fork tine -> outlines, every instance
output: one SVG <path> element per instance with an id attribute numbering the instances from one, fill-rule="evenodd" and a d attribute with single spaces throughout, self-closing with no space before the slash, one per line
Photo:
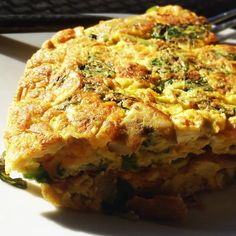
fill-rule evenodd
<path id="1" fill-rule="evenodd" d="M 230 31 L 225 34 L 218 34 L 217 37 L 220 43 L 227 41 L 225 40 L 229 40 L 231 41 L 232 39 L 232 43 L 230 44 L 235 44 L 235 41 L 234 40 L 236 36 L 236 31 L 232 30 L 233 31 Z"/>
<path id="2" fill-rule="evenodd" d="M 236 26 L 236 19 L 234 19 L 229 21 L 213 26 L 213 31 L 216 33 L 221 31 L 227 28 L 230 28 Z"/>
<path id="3" fill-rule="evenodd" d="M 234 16 L 236 16 L 236 8 L 233 9 L 225 12 L 209 18 L 208 19 L 211 24 L 215 24 L 219 22 L 223 21 Z"/>

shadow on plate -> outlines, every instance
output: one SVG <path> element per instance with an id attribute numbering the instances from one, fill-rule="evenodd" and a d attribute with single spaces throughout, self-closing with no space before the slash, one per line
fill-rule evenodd
<path id="1" fill-rule="evenodd" d="M 38 48 L 27 44 L 13 39 L 11 39 L 2 35 L 0 35 L 0 50 L 1 54 L 14 58 L 22 62 L 26 62 L 32 55 L 34 53 L 38 50 Z"/>
<path id="2" fill-rule="evenodd" d="M 58 209 L 52 212 L 46 212 L 42 214 L 42 216 L 70 230 L 84 232 L 96 235 L 130 236 L 147 235 L 163 235 L 167 236 L 172 235 L 190 236 L 197 235 L 206 236 L 236 235 L 236 206 L 235 202 L 236 196 L 236 187 L 232 187 L 222 191 L 220 191 L 214 194 L 207 194 L 207 196 L 203 196 L 203 201 L 206 206 L 206 210 L 196 210 L 191 212 L 188 219 L 180 225 L 181 224 L 170 224 L 141 221 L 132 221 L 114 216 L 110 216 L 102 214 L 88 213 L 81 212 L 65 209 Z"/>
<path id="3" fill-rule="evenodd" d="M 106 215 L 97 213 L 92 213 L 78 212 L 73 210 L 65 209 L 59 209 L 53 212 L 46 212 L 42 214 L 46 218 L 51 220 L 59 224 L 63 227 L 67 228 L 71 230 L 76 231 L 88 233 L 92 235 L 100 235 L 107 236 L 105 235 L 120 236 L 133 236 L 144 235 L 153 236 L 159 235 L 163 235 L 167 236 L 172 235 L 176 232 L 176 229 L 163 225 L 157 225 L 156 223 L 141 221 L 135 221 L 124 219 L 119 217 Z"/>
<path id="4" fill-rule="evenodd" d="M 235 202 L 236 196 L 236 186 L 234 185 L 222 190 L 216 191 L 212 193 L 207 193 L 200 196 L 201 201 L 204 203 L 205 209 L 198 211 L 194 210 L 190 212 L 189 216 L 184 225 L 184 227 L 190 229 L 195 230 L 199 229 L 210 232 L 214 235 L 219 235 L 220 231 L 222 234 L 220 235 L 236 235 L 236 206 Z"/>

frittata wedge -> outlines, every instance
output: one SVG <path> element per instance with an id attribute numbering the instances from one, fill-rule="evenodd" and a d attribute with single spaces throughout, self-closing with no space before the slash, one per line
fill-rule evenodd
<path id="1" fill-rule="evenodd" d="M 25 178 L 34 179 L 42 184 L 42 191 L 45 198 L 57 205 L 71 208 L 119 213 L 134 212 L 142 217 L 168 219 L 183 219 L 187 212 L 186 200 L 199 191 L 221 188 L 234 180 L 236 165 L 236 74 L 236 46 L 215 44 L 216 38 L 205 18 L 177 6 L 153 7 L 144 15 L 102 22 L 95 26 L 87 29 L 80 27 L 59 32 L 51 39 L 44 43 L 42 47 L 27 63 L 24 74 L 19 83 L 16 96 L 9 110 L 8 125 L 5 133 L 6 153 L 5 158 L 6 172 L 19 171 Z"/>

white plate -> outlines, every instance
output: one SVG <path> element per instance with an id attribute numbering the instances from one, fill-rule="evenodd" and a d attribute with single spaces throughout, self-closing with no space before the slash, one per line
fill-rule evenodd
<path id="1" fill-rule="evenodd" d="M 81 213 L 68 210 L 58 210 L 47 202 L 41 197 L 40 192 L 36 187 L 32 186 L 27 190 L 20 190 L 10 186 L 0 181 L 0 235 L 31 235 L 63 235 L 70 236 L 75 235 L 79 236 L 84 235 L 120 235 L 124 236 L 141 235 L 181 235 L 185 236 L 202 235 L 212 236 L 221 235 L 236 235 L 236 206 L 235 202 L 236 196 L 236 187 L 232 187 L 203 197 L 203 202 L 206 206 L 204 210 L 195 210 L 191 212 L 188 219 L 182 225 L 168 225 L 151 222 L 138 221 L 136 222 L 123 219 L 118 217 L 86 213 Z M 51 33 L 30 33 L 26 34 L 16 34 L 0 35 L 0 93 L 1 97 L 0 104 L 0 135 L 2 136 L 6 121 L 7 110 L 14 95 L 18 80 L 22 74 L 26 59 L 41 45 L 43 41 L 51 36 Z M 1 137 L 0 146 L 0 151 L 4 151 L 4 146 Z M 226 32 L 235 35 L 235 31 L 228 31 Z M 229 42 L 236 42 L 232 37 Z"/>

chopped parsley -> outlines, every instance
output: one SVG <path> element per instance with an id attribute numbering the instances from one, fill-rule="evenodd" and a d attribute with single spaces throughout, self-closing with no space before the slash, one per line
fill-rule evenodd
<path id="1" fill-rule="evenodd" d="M 85 78 L 98 77 L 112 78 L 115 77 L 115 71 L 112 70 L 111 66 L 102 61 L 95 59 L 94 60 L 90 59 L 89 59 L 87 63 L 88 64 L 81 65 L 78 67 L 81 72 L 85 77 Z"/>
<path id="2" fill-rule="evenodd" d="M 183 90 L 187 91 L 201 87 L 204 91 L 213 91 L 213 89 L 209 84 L 207 80 L 203 78 L 197 79 L 196 80 L 190 79 L 186 78 L 188 79 L 185 79 L 185 89 Z"/>
<path id="3" fill-rule="evenodd" d="M 63 164 L 59 163 L 56 168 L 56 173 L 57 177 L 61 179 L 65 177 L 66 170 L 65 169 L 62 165 Z"/>
<path id="4" fill-rule="evenodd" d="M 169 79 L 167 80 L 161 80 L 156 83 L 153 89 L 154 91 L 158 93 L 162 93 L 166 86 L 171 85 L 174 83 L 175 79 Z"/>
<path id="5" fill-rule="evenodd" d="M 85 92 L 92 91 L 96 90 L 96 89 L 99 85 L 96 83 L 85 83 L 83 89 Z"/>
<path id="6" fill-rule="evenodd" d="M 168 74 L 174 74 L 185 73 L 189 70 L 190 66 L 192 63 L 187 60 L 187 58 L 185 58 L 180 55 L 176 54 L 177 53 L 170 49 L 166 49 L 168 50 L 160 51 L 160 52 L 157 57 L 152 60 L 151 63 L 150 63 L 153 68 L 154 73 L 155 72 L 158 72 L 161 78 L 163 77 L 166 78 Z"/>
<path id="7" fill-rule="evenodd" d="M 236 61 L 236 53 L 232 53 L 231 56 L 232 60 L 235 61 Z"/>
<path id="8" fill-rule="evenodd" d="M 48 173 L 42 165 L 40 165 L 39 168 L 34 171 L 29 172 L 26 174 L 24 174 L 24 177 L 30 179 L 35 180 L 40 183 L 48 183 L 52 180 L 51 179 Z"/>
<path id="9" fill-rule="evenodd" d="M 155 82 L 153 89 L 157 93 L 161 94 L 166 87 L 176 82 L 174 81 L 184 82 L 184 91 L 189 91 L 193 89 L 201 88 L 205 91 L 212 91 L 213 89 L 208 83 L 207 79 L 201 77 L 201 76 L 198 72 L 201 68 L 197 68 L 194 61 L 184 57 L 180 55 L 176 55 L 170 50 L 168 51 L 164 51 L 157 57 L 152 60 L 150 64 L 155 72 L 158 72 L 160 79 Z"/>
<path id="10" fill-rule="evenodd" d="M 205 35 L 210 29 L 210 26 L 207 24 L 202 25 L 198 24 L 192 25 L 193 24 L 183 25 L 172 25 L 156 24 L 153 28 L 151 35 L 152 38 L 161 39 L 167 41 L 178 38 L 195 39 L 202 39 Z"/>
<path id="11" fill-rule="evenodd" d="M 55 86 L 59 86 L 63 84 L 67 77 L 67 75 L 63 75 L 59 76 L 53 80 L 53 81 L 52 85 Z"/>

